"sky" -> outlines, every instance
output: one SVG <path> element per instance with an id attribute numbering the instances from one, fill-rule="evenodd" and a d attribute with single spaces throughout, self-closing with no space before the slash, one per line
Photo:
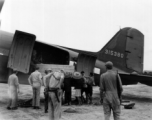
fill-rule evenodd
<path id="1" fill-rule="evenodd" d="M 145 38 L 144 49 L 144 70 L 152 70 L 152 44 L 151 39 L 152 41 L 152 0 L 5 0 L 5 2 L 1 14 L 0 18 L 1 22 L 1 27 L 0 29 L 6 31 L 14 33 L 16 29 L 19 30 L 31 33 L 36 35 L 37 40 L 53 44 L 84 50 L 96 52 L 100 50 L 113 36 L 121 28 L 128 27 L 132 27 L 137 29 L 143 33 Z"/>

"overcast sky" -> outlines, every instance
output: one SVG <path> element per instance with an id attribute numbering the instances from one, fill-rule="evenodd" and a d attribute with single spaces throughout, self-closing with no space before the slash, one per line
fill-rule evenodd
<path id="1" fill-rule="evenodd" d="M 96 52 L 102 48 L 113 36 L 120 28 L 128 27 L 132 27 L 137 29 L 141 31 L 144 35 L 145 39 L 144 62 L 144 70 L 152 70 L 152 42 L 151 44 L 152 38 L 152 0 L 5 0 L 5 2 L 0 16 L 1 22 L 1 30 L 2 30 L 14 33 L 16 29 L 23 31 L 35 34 L 38 40 L 49 43 L 79 49 Z"/>

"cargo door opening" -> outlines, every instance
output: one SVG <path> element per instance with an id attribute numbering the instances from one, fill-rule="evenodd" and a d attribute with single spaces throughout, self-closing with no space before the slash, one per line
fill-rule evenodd
<path id="1" fill-rule="evenodd" d="M 52 46 L 38 42 L 35 42 L 35 44 L 33 50 L 32 58 L 31 61 L 33 58 L 34 57 L 36 63 L 38 64 L 42 63 L 43 64 L 55 64 L 64 65 L 68 65 L 69 63 L 69 53 L 65 51 L 60 49 L 53 46 Z"/>
<path id="2" fill-rule="evenodd" d="M 43 43 L 37 42 L 35 42 L 35 43 L 32 54 L 31 61 L 30 74 L 33 71 L 32 68 L 33 63 L 34 65 L 39 64 L 50 64 L 65 65 L 69 65 L 69 61 L 70 57 L 68 52 L 60 49 L 53 46 L 48 45 Z"/>

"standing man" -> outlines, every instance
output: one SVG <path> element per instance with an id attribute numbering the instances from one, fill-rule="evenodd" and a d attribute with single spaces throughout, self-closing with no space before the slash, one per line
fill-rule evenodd
<path id="1" fill-rule="evenodd" d="M 81 97 L 83 102 L 88 103 L 88 93 L 87 89 L 88 85 L 87 84 L 87 80 L 85 76 L 85 72 L 83 71 L 81 71 L 81 73 L 83 80 L 83 85 L 81 91 Z M 83 97 L 83 92 L 85 92 L 85 94 L 86 98 Z"/>
<path id="2" fill-rule="evenodd" d="M 13 73 L 9 76 L 8 81 L 8 88 L 9 100 L 7 109 L 10 110 L 16 110 L 17 108 L 17 106 L 18 94 L 20 90 L 19 89 L 19 84 L 17 75 L 17 71 L 15 70 L 13 70 Z"/>
<path id="3" fill-rule="evenodd" d="M 50 73 L 53 71 L 50 69 L 47 70 L 45 70 L 45 74 L 46 74 L 43 78 L 43 83 L 45 88 L 44 89 L 44 98 L 45 96 L 44 105 L 44 112 L 47 113 L 48 111 L 48 88 L 49 82 L 49 78 L 46 79 L 45 77 Z"/>
<path id="4" fill-rule="evenodd" d="M 81 91 L 83 86 L 84 80 L 80 72 L 74 72 L 72 80 L 73 82 L 73 84 L 75 88 L 75 94 L 76 100 L 78 104 L 78 105 L 82 105 L 82 99 L 80 98 L 82 98 L 81 94 L 82 92 Z"/>
<path id="5" fill-rule="evenodd" d="M 63 83 L 65 75 L 64 71 L 62 70 L 54 72 L 48 74 L 45 78 L 47 79 L 47 78 L 51 79 L 49 81 L 49 88 L 48 93 L 49 91 L 48 95 L 49 93 L 49 119 L 52 120 L 59 120 L 61 117 L 61 106 L 62 100 L 61 102 L 62 92 L 61 87 Z"/>
<path id="6" fill-rule="evenodd" d="M 42 78 L 41 73 L 37 70 L 39 70 L 39 67 L 35 67 L 35 71 L 32 73 L 31 74 L 28 79 L 29 83 L 32 87 L 33 91 L 33 99 L 32 103 L 33 109 L 40 109 L 40 91 L 42 84 L 42 79 L 41 81 Z"/>
<path id="7" fill-rule="evenodd" d="M 107 63 L 106 61 L 105 67 L 106 65 L 107 72 L 101 75 L 100 78 L 100 94 L 103 94 L 103 108 L 104 112 L 105 120 L 110 120 L 111 110 L 113 111 L 114 120 L 120 120 L 120 115 L 121 111 L 120 106 L 120 101 L 118 93 L 122 93 L 123 90 L 121 80 L 119 76 L 116 72 L 112 71 L 113 65 L 113 63 L 109 61 Z"/>
<path id="8" fill-rule="evenodd" d="M 95 85 L 93 73 L 91 72 L 88 79 L 87 85 L 88 85 L 87 89 L 88 95 L 88 100 L 89 98 L 88 104 L 92 104 L 92 99 L 93 89 L 93 85 Z"/>
<path id="9" fill-rule="evenodd" d="M 69 76 L 64 79 L 64 83 L 65 97 L 65 103 L 68 103 L 66 104 L 71 105 L 71 76 Z"/>

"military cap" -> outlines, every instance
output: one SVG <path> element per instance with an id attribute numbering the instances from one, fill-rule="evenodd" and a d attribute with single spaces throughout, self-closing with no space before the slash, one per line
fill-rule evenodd
<path id="1" fill-rule="evenodd" d="M 48 68 L 47 71 L 52 71 L 52 69 L 50 68 Z"/>
<path id="2" fill-rule="evenodd" d="M 14 70 L 13 68 L 13 73 L 17 73 L 18 72 L 16 68 Z"/>
<path id="3" fill-rule="evenodd" d="M 39 70 L 39 67 L 37 66 L 35 66 L 35 70 Z"/>
<path id="4" fill-rule="evenodd" d="M 109 61 L 105 63 L 105 66 L 108 68 L 112 68 L 113 67 L 113 63 L 110 61 Z"/>

